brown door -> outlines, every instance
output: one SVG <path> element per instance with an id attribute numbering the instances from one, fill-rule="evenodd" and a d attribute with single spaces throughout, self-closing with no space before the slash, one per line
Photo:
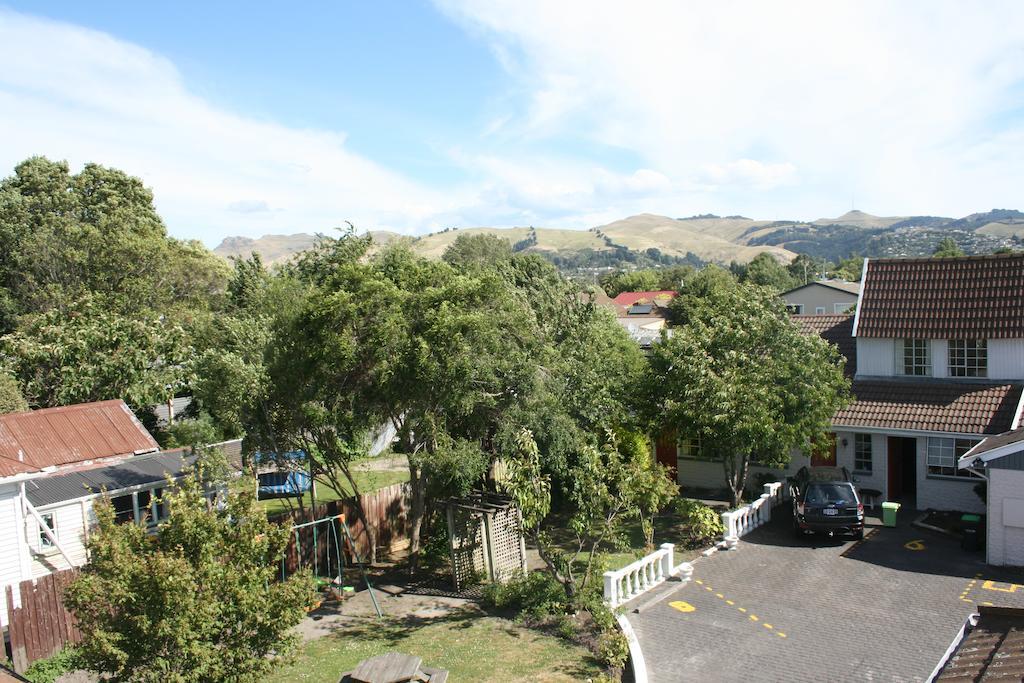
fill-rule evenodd
<path id="1" fill-rule="evenodd" d="M 674 433 L 666 433 L 661 436 L 656 444 L 656 461 L 662 465 L 669 469 L 672 482 L 676 481 L 677 465 L 677 451 L 676 438 Z"/>
<path id="2" fill-rule="evenodd" d="M 903 440 L 898 437 L 890 437 L 887 439 L 888 481 L 888 485 L 887 500 L 897 500 L 903 493 L 902 471 L 903 445 Z"/>
<path id="3" fill-rule="evenodd" d="M 811 467 L 824 466 L 835 466 L 837 462 L 836 455 L 836 443 L 835 434 L 829 434 L 825 442 L 818 442 L 813 445 L 811 456 Z"/>

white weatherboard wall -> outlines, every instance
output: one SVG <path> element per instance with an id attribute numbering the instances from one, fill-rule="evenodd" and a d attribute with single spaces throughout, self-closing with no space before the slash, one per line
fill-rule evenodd
<path id="1" fill-rule="evenodd" d="M 987 559 L 990 564 L 997 565 L 1024 566 L 1024 472 L 1004 469 L 990 469 L 989 474 L 988 492 L 989 512 L 987 522 Z"/>
<path id="2" fill-rule="evenodd" d="M 1024 379 L 1024 339 L 999 339 L 997 340 L 988 340 L 988 376 L 992 379 Z"/>
<path id="3" fill-rule="evenodd" d="M 859 337 L 856 339 L 857 351 L 857 376 L 893 376 L 895 372 L 895 351 L 894 340 L 887 339 L 863 338 Z"/>
<path id="4" fill-rule="evenodd" d="M 688 495 L 686 489 L 690 487 L 696 487 L 712 489 L 722 489 L 727 487 L 722 462 L 679 457 L 677 463 L 677 482 L 682 488 L 682 495 Z M 759 473 L 771 472 L 779 481 L 793 475 L 802 467 L 809 464 L 809 458 L 800 452 L 795 451 L 787 468 L 782 470 L 756 466 L 752 466 L 748 474 L 748 488 L 756 488 L 756 478 Z"/>
<path id="5" fill-rule="evenodd" d="M 28 542 L 32 550 L 32 578 L 38 578 L 53 572 L 85 564 L 87 559 L 85 546 L 87 526 L 94 520 L 92 509 L 92 500 L 78 500 L 39 508 L 40 514 L 54 513 L 57 540 L 73 561 L 73 565 L 55 548 L 42 553 L 37 552 L 40 532 L 38 524 L 34 519 L 28 521 L 29 532 Z"/>
<path id="6" fill-rule="evenodd" d="M 836 432 L 837 454 L 837 466 L 847 468 L 854 478 L 857 487 L 877 490 L 883 493 L 876 502 L 876 507 L 885 499 L 886 489 L 886 480 L 887 450 L 886 437 L 881 434 L 871 434 L 872 444 L 872 468 L 871 472 L 855 470 L 855 439 L 854 432 Z"/>
<path id="7" fill-rule="evenodd" d="M 11 584 L 15 584 L 28 577 L 23 575 L 22 558 L 18 536 L 18 530 L 23 527 L 18 510 L 19 489 L 17 484 L 0 485 L 0 627 L 6 627 L 8 623 L 7 618 L 7 608 L 4 587 Z"/>
<path id="8" fill-rule="evenodd" d="M 979 479 L 929 477 L 927 471 L 927 437 L 917 437 L 917 450 L 916 473 L 917 485 L 916 504 L 918 509 L 949 510 L 983 514 L 986 508 L 974 490 L 974 486 L 983 480 Z"/>

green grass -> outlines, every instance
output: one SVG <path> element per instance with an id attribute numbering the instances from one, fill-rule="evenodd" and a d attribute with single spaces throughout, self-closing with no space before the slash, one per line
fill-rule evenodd
<path id="1" fill-rule="evenodd" d="M 365 471 L 361 470 L 354 473 L 356 483 L 362 493 L 369 493 L 399 483 L 408 481 L 409 475 L 408 470 L 392 471 L 388 470 L 374 471 Z M 346 487 L 340 493 L 322 482 L 318 482 L 316 488 L 318 504 L 349 497 L 351 494 Z M 289 510 L 289 500 L 292 506 L 298 506 L 298 497 L 287 499 L 280 498 L 264 500 L 259 503 L 269 515 Z M 303 504 L 309 506 L 311 499 L 310 494 L 306 492 L 303 496 Z M 251 484 L 252 480 L 248 478 L 242 478 L 244 484 Z"/>
<path id="2" fill-rule="evenodd" d="M 336 634 L 311 641 L 302 648 L 295 662 L 266 678 L 265 683 L 300 681 L 336 683 L 343 672 L 350 671 L 363 659 L 393 651 L 422 657 L 423 665 L 450 670 L 450 681 L 570 681 L 594 678 L 601 668 L 586 650 L 557 638 L 521 627 L 506 619 L 466 610 L 442 617 L 427 619 L 412 617 L 401 619 L 368 620 L 342 629 Z"/>

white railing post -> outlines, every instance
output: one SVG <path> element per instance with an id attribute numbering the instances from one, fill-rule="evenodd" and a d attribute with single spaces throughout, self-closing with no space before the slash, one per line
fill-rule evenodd
<path id="1" fill-rule="evenodd" d="M 674 544 L 670 543 L 664 543 L 659 546 L 663 552 L 662 562 L 660 563 L 661 573 L 662 577 L 667 578 L 671 576 L 674 568 Z"/>
<path id="2" fill-rule="evenodd" d="M 762 510 L 763 510 L 763 523 L 768 523 L 771 519 L 773 503 L 771 494 L 765 493 L 760 496 Z"/>
<path id="3" fill-rule="evenodd" d="M 604 583 L 604 598 L 609 607 L 613 608 L 617 606 L 617 583 L 615 575 L 615 572 L 607 571 L 603 573 Z"/>

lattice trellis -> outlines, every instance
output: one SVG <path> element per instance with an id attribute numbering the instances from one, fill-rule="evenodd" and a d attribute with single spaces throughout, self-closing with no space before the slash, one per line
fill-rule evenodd
<path id="1" fill-rule="evenodd" d="M 508 496 L 482 492 L 475 492 L 468 497 L 449 501 L 447 510 L 453 581 L 456 591 L 479 580 L 502 581 L 526 571 L 525 542 L 521 533 L 521 513 Z"/>

